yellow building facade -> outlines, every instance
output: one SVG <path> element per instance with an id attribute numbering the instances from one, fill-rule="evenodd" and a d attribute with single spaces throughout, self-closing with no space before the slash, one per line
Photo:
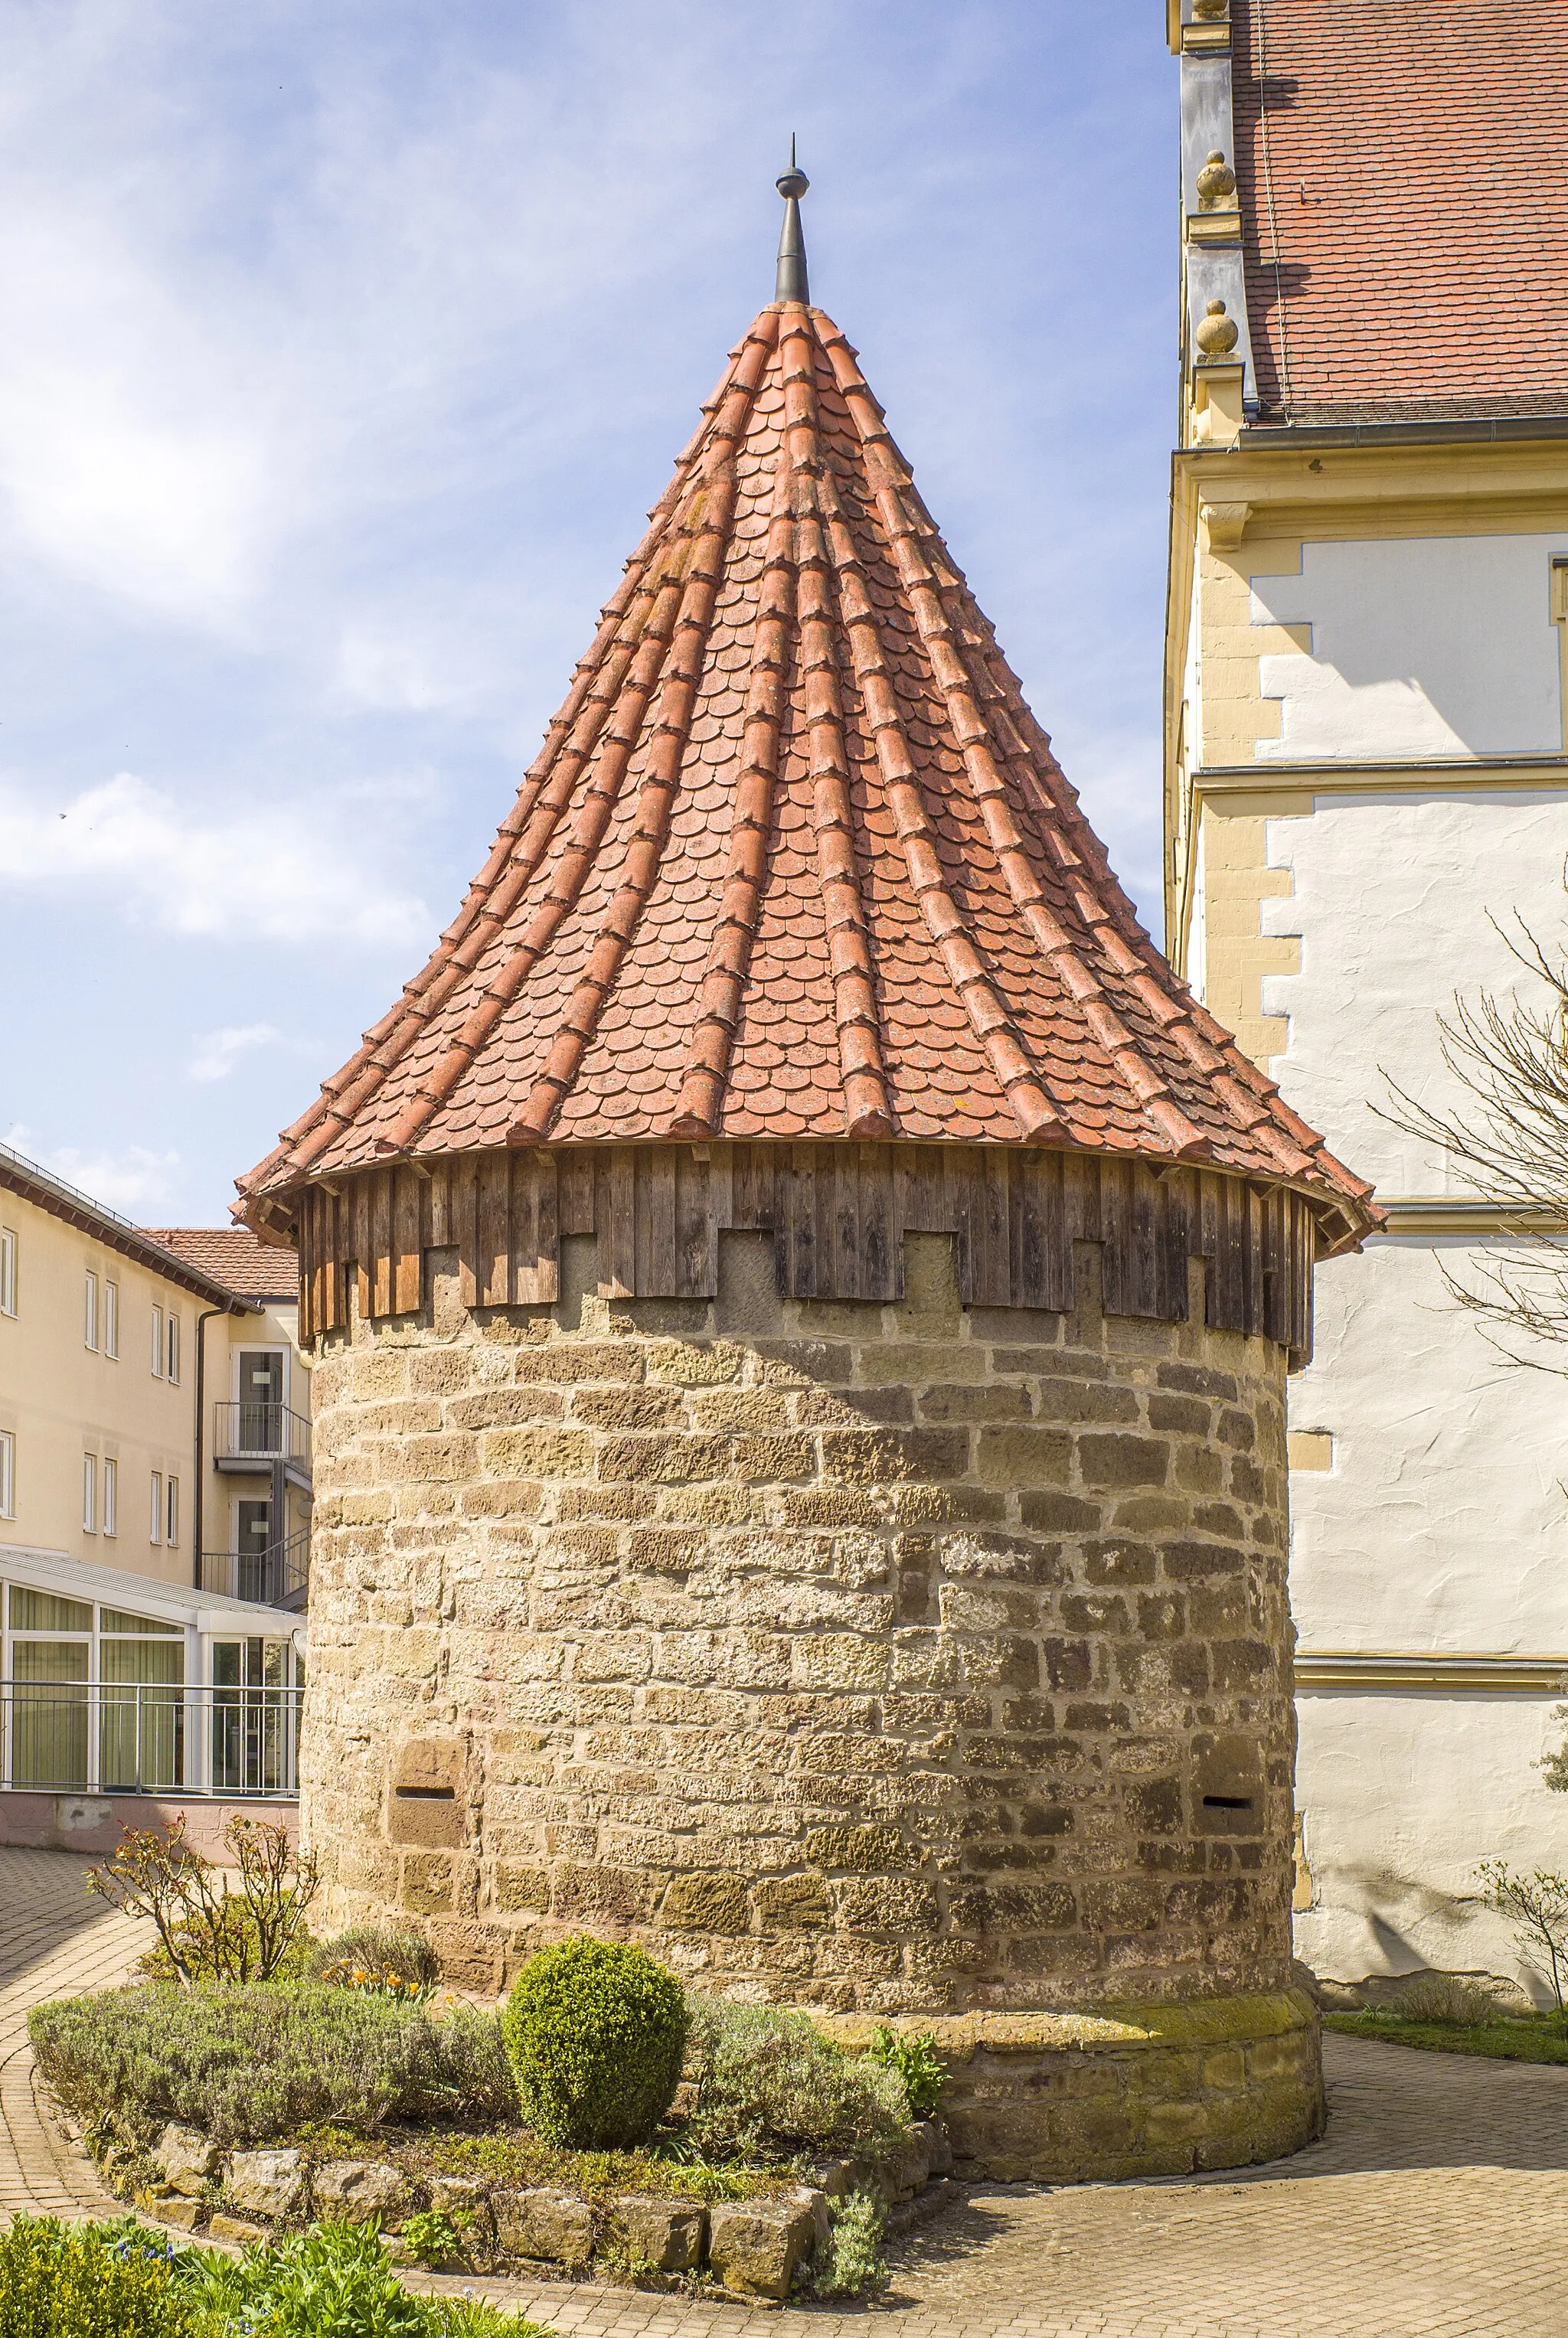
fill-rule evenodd
<path id="1" fill-rule="evenodd" d="M 292 1783 L 291 1745 L 301 1670 L 311 1483 L 309 1371 L 297 1349 L 292 1261 L 226 1230 L 140 1230 L 6 1148 L 0 1148 L 0 1841 L 94 1840 L 110 1822 L 106 1795 L 281 1792 Z"/>
<path id="2" fill-rule="evenodd" d="M 1519 59 L 1536 46 L 1550 86 L 1568 64 L 1560 11 L 1479 6 L 1308 9 L 1290 0 L 1172 0 L 1168 25 L 1182 78 L 1181 434 L 1173 462 L 1165 702 L 1166 921 L 1169 955 L 1297 1110 L 1376 1183 L 1386 1229 L 1319 1274 L 1317 1357 L 1291 1388 L 1292 1598 L 1299 1629 L 1297 1948 L 1323 1978 L 1350 1983 L 1425 1968 L 1494 1972 L 1536 1989 L 1504 1925 L 1478 1902 L 1477 1863 L 1568 1864 L 1568 1801 L 1546 1792 L 1535 1764 L 1562 1734 L 1553 1711 L 1568 1679 L 1568 1449 L 1554 1379 L 1506 1367 L 1450 1294 L 1518 1242 L 1444 1154 L 1398 1128 L 1396 1088 L 1441 1112 L 1462 1104 L 1438 1026 L 1457 993 L 1511 997 L 1528 982 L 1506 939 L 1520 921 L 1550 944 L 1563 933 L 1568 827 L 1568 702 L 1563 688 L 1568 580 L 1568 309 L 1552 250 L 1529 223 L 1561 172 L 1550 121 L 1520 82 Z M 1484 291 L 1467 256 L 1480 219 L 1488 242 Z"/>

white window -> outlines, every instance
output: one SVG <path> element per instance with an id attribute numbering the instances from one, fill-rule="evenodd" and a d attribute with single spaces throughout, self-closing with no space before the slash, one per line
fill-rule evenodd
<path id="1" fill-rule="evenodd" d="M 162 1541 L 163 1520 L 163 1480 L 162 1472 L 155 1470 L 151 1475 L 150 1542 L 155 1546 Z"/>
<path id="2" fill-rule="evenodd" d="M 118 1320 L 119 1292 L 117 1282 L 106 1280 L 104 1286 L 104 1353 L 110 1359 L 118 1360 Z"/>
<path id="3" fill-rule="evenodd" d="M 98 1460 L 95 1455 L 89 1453 L 83 1457 L 83 1530 L 92 1535 L 97 1531 L 98 1492 Z"/>
<path id="4" fill-rule="evenodd" d="M 15 1517 L 15 1438 L 11 1432 L 0 1432 L 0 1518 L 9 1518 Z"/>
<path id="5" fill-rule="evenodd" d="M 104 1458 L 102 1467 L 102 1533 L 108 1537 L 115 1537 L 117 1530 L 117 1460 Z"/>
<path id="6" fill-rule="evenodd" d="M 166 1526 L 165 1541 L 170 1547 L 177 1547 L 179 1539 L 180 1484 L 176 1478 L 169 1476 L 166 1486 Z"/>
<path id="7" fill-rule="evenodd" d="M 163 1311 L 161 1306 L 154 1305 L 153 1310 L 151 1361 L 153 1375 L 163 1378 L 164 1370 L 164 1341 Z"/>
<path id="8" fill-rule="evenodd" d="M 14 1316 L 17 1313 L 17 1237 L 14 1230 L 0 1227 L 0 1314 Z"/>
<path id="9" fill-rule="evenodd" d="M 85 1275 L 84 1327 L 85 1347 L 95 1351 L 99 1343 L 99 1294 L 98 1277 L 93 1271 L 87 1271 Z"/>
<path id="10" fill-rule="evenodd" d="M 166 1327 L 166 1377 L 171 1383 L 178 1383 L 180 1377 L 181 1348 L 181 1318 L 172 1310 L 168 1312 Z"/>

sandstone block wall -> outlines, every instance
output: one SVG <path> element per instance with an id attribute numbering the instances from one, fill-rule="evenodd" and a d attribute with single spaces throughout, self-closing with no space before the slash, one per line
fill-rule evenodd
<path id="1" fill-rule="evenodd" d="M 699 1986 L 842 2011 L 1067 2007 L 1277 1989 L 1288 1979 L 1292 1735 L 1285 1518 L 1284 1354 L 1267 1341 L 1186 1326 L 1104 1317 L 1090 1245 L 1080 1245 L 1077 1313 L 960 1307 L 950 1239 L 908 1237 L 906 1297 L 895 1305 L 780 1301 L 767 1236 L 725 1236 L 716 1302 L 597 1301 L 568 1258 L 557 1307 L 465 1310 L 451 1254 L 427 1252 L 423 1311 L 324 1336 L 314 1381 L 317 1504 L 302 1824 L 328 1864 L 330 1915 L 413 1918 L 464 1981 L 496 1988 L 540 1943 L 577 1929 L 642 1939 Z"/>

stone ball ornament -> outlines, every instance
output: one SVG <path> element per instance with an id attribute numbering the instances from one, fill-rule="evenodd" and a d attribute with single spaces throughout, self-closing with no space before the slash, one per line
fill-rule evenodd
<path id="1" fill-rule="evenodd" d="M 1205 314 L 1196 328 L 1195 338 L 1199 351 L 1206 359 L 1227 356 L 1236 349 L 1238 339 L 1238 329 L 1235 319 L 1228 315 L 1226 303 L 1221 298 L 1208 300 Z"/>

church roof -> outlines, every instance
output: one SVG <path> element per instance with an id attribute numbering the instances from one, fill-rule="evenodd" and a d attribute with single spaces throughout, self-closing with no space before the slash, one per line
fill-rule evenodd
<path id="1" fill-rule="evenodd" d="M 477 879 L 422 971 L 240 1191 L 250 1200 L 362 1165 L 509 1146 L 683 1139 L 898 1139 L 1054 1146 L 1198 1162 L 1317 1189 L 1356 1216 L 1366 1194 L 1185 988 L 1142 929 L 893 443 L 848 340 L 822 309 L 788 299 L 764 308 L 735 351 Z"/>
<path id="2" fill-rule="evenodd" d="M 1568 416 L 1568 9 L 1553 0 L 1231 0 L 1236 152 L 1250 326 L 1263 421 L 1332 424 Z"/>

